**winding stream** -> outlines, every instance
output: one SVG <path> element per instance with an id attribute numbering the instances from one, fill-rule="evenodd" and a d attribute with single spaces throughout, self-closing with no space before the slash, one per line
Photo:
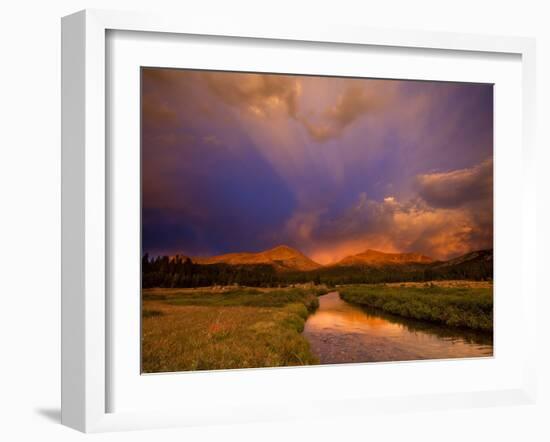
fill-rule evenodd
<path id="1" fill-rule="evenodd" d="M 341 299 L 338 292 L 332 292 L 319 297 L 320 305 L 317 311 L 307 319 L 303 333 L 310 343 L 313 351 L 320 359 L 321 364 L 360 362 L 418 360 L 492 356 L 493 352 L 492 334 L 458 329 L 451 327 L 436 325 L 427 322 L 407 319 L 351 304 Z"/>

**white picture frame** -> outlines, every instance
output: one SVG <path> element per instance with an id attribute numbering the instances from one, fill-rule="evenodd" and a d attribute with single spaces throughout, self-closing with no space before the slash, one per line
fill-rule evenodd
<path id="1" fill-rule="evenodd" d="M 521 200 L 522 207 L 520 232 L 521 242 L 521 283 L 523 318 L 536 316 L 535 253 L 535 200 L 536 190 L 534 173 L 535 41 L 527 38 L 363 29 L 317 24 L 298 28 L 283 24 L 268 27 L 248 22 L 222 23 L 188 17 L 169 17 L 146 14 L 92 10 L 86 10 L 63 18 L 62 25 L 62 423 L 84 432 L 194 425 L 221 422 L 240 422 L 329 415 L 334 413 L 363 415 L 375 410 L 391 412 L 412 409 L 448 408 L 506 404 L 532 403 L 536 396 L 534 339 L 526 341 L 521 384 L 500 389 L 476 390 L 459 393 L 435 392 L 423 395 L 340 398 L 314 401 L 309 408 L 258 405 L 234 402 L 231 412 L 224 414 L 209 413 L 199 410 L 192 415 L 185 411 L 164 411 L 108 412 L 110 354 L 107 336 L 110 312 L 107 300 L 109 231 L 106 227 L 110 206 L 107 166 L 107 134 L 106 34 L 110 31 L 139 31 L 172 34 L 282 40 L 289 42 L 336 43 L 343 45 L 359 45 L 475 52 L 481 56 L 487 53 L 513 54 L 521 57 L 522 93 L 522 120 L 517 122 L 521 130 L 522 183 Z M 523 320 L 526 336 L 534 336 L 536 324 Z M 236 376 L 247 376 L 242 371 Z"/>

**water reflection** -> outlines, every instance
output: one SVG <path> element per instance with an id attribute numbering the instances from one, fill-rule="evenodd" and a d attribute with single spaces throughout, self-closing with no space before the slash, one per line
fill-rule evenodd
<path id="1" fill-rule="evenodd" d="M 320 307 L 306 322 L 304 334 L 322 363 L 327 364 L 334 363 L 388 361 L 471 357 L 489 356 L 493 355 L 492 334 L 458 329 L 400 317 L 350 304 L 342 300 L 336 291 L 320 297 Z"/>

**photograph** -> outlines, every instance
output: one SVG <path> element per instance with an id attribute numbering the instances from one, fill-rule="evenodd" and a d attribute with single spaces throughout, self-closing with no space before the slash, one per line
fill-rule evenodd
<path id="1" fill-rule="evenodd" d="M 494 84 L 482 83 L 185 69 L 141 66 L 141 257 L 141 307 L 141 373 L 154 373 L 476 358 L 493 357 L 493 156 Z"/>

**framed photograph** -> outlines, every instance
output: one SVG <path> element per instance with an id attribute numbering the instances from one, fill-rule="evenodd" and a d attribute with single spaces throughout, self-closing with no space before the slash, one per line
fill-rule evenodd
<path id="1" fill-rule="evenodd" d="M 143 373 L 479 357 L 493 357 L 493 83 L 480 83 L 254 73 L 149 67 L 141 67 L 142 305 L 141 364 Z"/>
<path id="2" fill-rule="evenodd" d="M 318 26 L 301 28 L 258 26 L 248 23 L 224 23 L 105 11 L 85 11 L 63 18 L 62 151 L 62 423 L 85 432 L 357 414 L 533 402 L 536 390 L 534 355 L 536 296 L 533 260 L 535 244 L 534 162 L 534 43 L 532 39 Z"/>

